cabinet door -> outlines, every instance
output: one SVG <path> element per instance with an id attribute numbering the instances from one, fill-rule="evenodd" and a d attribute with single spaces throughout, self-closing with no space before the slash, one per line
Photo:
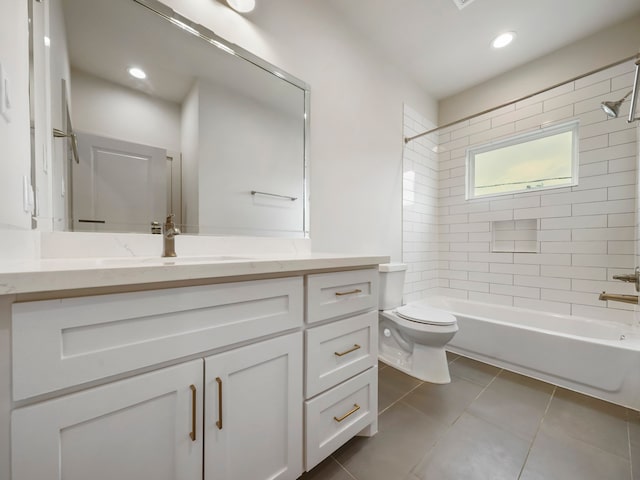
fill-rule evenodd
<path id="1" fill-rule="evenodd" d="M 136 480 L 143 479 L 166 480 L 183 480 L 200 479 L 202 474 L 202 415 L 203 363 L 201 359 L 185 363 L 15 410 L 12 414 L 12 460 L 13 480 L 61 479 L 68 480 Z"/>
<path id="2" fill-rule="evenodd" d="M 302 365 L 302 333 L 294 333 L 205 358 L 205 480 L 211 480 L 295 480 L 302 472 Z"/>

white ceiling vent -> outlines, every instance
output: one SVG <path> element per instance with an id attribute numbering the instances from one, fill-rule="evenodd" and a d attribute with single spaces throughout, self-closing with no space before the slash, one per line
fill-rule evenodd
<path id="1" fill-rule="evenodd" d="M 453 3 L 457 6 L 459 10 L 461 10 L 465 7 L 472 3 L 475 0 L 453 0 Z"/>

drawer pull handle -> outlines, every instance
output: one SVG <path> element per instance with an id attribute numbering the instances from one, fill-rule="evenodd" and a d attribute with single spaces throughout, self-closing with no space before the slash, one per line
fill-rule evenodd
<path id="1" fill-rule="evenodd" d="M 191 427 L 192 429 L 189 435 L 192 441 L 196 442 L 196 410 L 197 394 L 196 387 L 192 384 L 190 388 L 192 396 L 192 423 Z"/>
<path id="2" fill-rule="evenodd" d="M 335 295 L 338 296 L 342 296 L 356 294 L 362 293 L 362 290 L 358 289 L 355 289 L 350 291 L 344 292 L 336 292 Z"/>
<path id="3" fill-rule="evenodd" d="M 351 348 L 341 353 L 337 352 L 334 352 L 334 355 L 340 357 L 357 350 L 361 348 L 361 346 L 357 344 L 353 344 L 355 345 Z"/>
<path id="4" fill-rule="evenodd" d="M 218 420 L 216 421 L 216 425 L 220 431 L 223 427 L 223 417 L 222 394 L 222 381 L 220 377 L 216 377 L 216 381 L 218 385 Z"/>
<path id="5" fill-rule="evenodd" d="M 351 415 L 353 414 L 361 408 L 358 404 L 354 404 L 354 408 L 339 418 L 334 416 L 334 420 L 338 422 L 341 422 Z"/>

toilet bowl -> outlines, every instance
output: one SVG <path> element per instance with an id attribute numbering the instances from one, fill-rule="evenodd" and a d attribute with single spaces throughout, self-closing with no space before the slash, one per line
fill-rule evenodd
<path id="1" fill-rule="evenodd" d="M 445 346 L 453 337 L 458 330 L 456 318 L 448 312 L 430 307 L 418 301 L 405 305 L 401 305 L 402 291 L 406 264 L 382 264 L 380 270 L 379 352 L 379 360 L 421 380 L 433 383 L 447 383 L 451 382 L 446 355 Z"/>

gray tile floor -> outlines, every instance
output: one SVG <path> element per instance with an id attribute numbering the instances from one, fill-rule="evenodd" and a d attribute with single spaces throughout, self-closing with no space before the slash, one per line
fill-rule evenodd
<path id="1" fill-rule="evenodd" d="M 380 363 L 379 375 L 379 433 L 371 438 L 356 437 L 311 471 L 302 476 L 301 480 L 622 480 L 640 480 L 640 413 L 509 372 L 463 357 L 449 355 L 452 383 L 445 385 L 424 383 Z"/>

